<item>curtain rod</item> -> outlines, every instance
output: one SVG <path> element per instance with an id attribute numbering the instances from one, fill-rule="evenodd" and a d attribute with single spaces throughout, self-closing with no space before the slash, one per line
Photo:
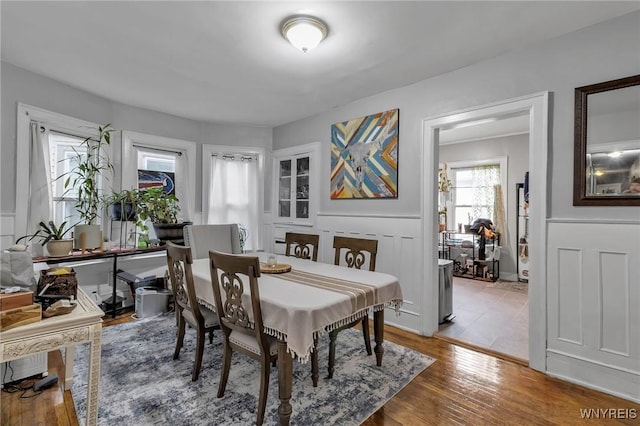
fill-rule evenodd
<path id="1" fill-rule="evenodd" d="M 49 132 L 59 134 L 65 136 L 86 140 L 88 139 L 97 142 L 99 141 L 96 138 L 92 137 L 88 137 L 76 134 L 74 134 L 58 130 L 52 129 L 50 129 Z M 39 128 L 40 132 L 44 132 L 45 131 L 45 127 L 39 124 Z"/>
<path id="2" fill-rule="evenodd" d="M 228 160 L 234 160 L 238 159 L 242 161 L 253 161 L 257 160 L 257 155 L 252 156 L 248 155 L 234 154 L 228 154 L 212 153 L 211 155 L 212 157 L 216 157 L 221 156 L 223 159 Z"/>
<path id="3" fill-rule="evenodd" d="M 141 148 L 145 150 L 155 151 L 169 153 L 174 154 L 178 156 L 182 156 L 184 154 L 180 151 L 177 151 L 169 149 L 159 148 L 155 147 L 151 147 L 143 145 L 135 144 L 135 142 L 132 146 L 136 148 Z"/>

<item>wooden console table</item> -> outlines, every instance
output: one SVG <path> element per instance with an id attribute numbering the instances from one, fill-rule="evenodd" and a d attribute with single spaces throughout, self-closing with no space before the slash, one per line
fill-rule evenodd
<path id="1" fill-rule="evenodd" d="M 73 378 L 73 364 L 76 344 L 90 342 L 86 412 L 86 426 L 97 425 L 100 367 L 102 318 L 105 314 L 79 287 L 77 297 L 78 305 L 71 313 L 42 319 L 41 321 L 17 327 L 0 333 L 0 362 L 4 362 L 25 357 L 31 355 L 65 348 L 65 366 L 63 390 L 71 390 Z"/>
<path id="2" fill-rule="evenodd" d="M 141 249 L 126 249 L 114 248 L 109 251 L 98 251 L 88 252 L 74 251 L 71 255 L 59 257 L 41 256 L 37 256 L 33 257 L 33 262 L 43 262 L 49 264 L 60 264 L 86 261 L 104 259 L 112 259 L 113 262 L 112 267 L 112 306 L 111 313 L 113 318 L 115 318 L 118 310 L 115 303 L 117 295 L 116 295 L 118 263 L 118 258 L 128 256 L 144 254 L 167 250 L 165 246 L 157 246 Z"/>

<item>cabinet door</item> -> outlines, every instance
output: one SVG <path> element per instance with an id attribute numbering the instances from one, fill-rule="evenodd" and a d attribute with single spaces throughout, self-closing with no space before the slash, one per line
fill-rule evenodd
<path id="1" fill-rule="evenodd" d="M 291 218 L 291 203 L 292 171 L 292 159 L 284 159 L 278 161 L 278 217 L 283 218 Z"/>
<path id="2" fill-rule="evenodd" d="M 309 219 L 309 204 L 310 182 L 310 156 L 296 157 L 296 181 L 295 204 L 296 205 L 295 212 L 295 219 Z"/>
<path id="3" fill-rule="evenodd" d="M 273 194 L 274 223 L 298 225 L 308 227 L 315 224 L 318 195 L 318 161 L 319 143 L 311 143 L 305 145 L 274 151 L 273 156 L 274 185 Z"/>

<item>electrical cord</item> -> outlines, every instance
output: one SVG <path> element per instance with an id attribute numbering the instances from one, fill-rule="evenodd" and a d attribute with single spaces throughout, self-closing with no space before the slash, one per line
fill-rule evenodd
<path id="1" fill-rule="evenodd" d="M 34 392 L 33 387 L 37 380 L 35 379 L 28 379 L 15 383 L 5 383 L 2 391 L 6 393 L 12 393 L 23 392 L 19 397 L 21 399 L 33 398 L 38 396 L 43 393 L 43 389 Z"/>
<path id="2" fill-rule="evenodd" d="M 4 372 L 2 383 L 7 383 L 6 376 L 8 368 L 9 369 L 11 369 L 11 376 L 9 382 L 12 382 L 13 380 L 14 371 L 12 366 L 11 365 L 11 361 L 6 362 L 6 366 Z"/>

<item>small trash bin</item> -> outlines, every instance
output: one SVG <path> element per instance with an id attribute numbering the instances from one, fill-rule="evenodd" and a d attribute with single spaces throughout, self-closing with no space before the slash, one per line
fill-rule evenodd
<path id="1" fill-rule="evenodd" d="M 446 259 L 438 259 L 439 271 L 439 324 L 450 321 L 454 318 L 453 312 L 453 261 Z"/>
<path id="2" fill-rule="evenodd" d="M 138 318 L 143 318 L 157 315 L 166 312 L 168 307 L 169 299 L 171 295 L 171 291 L 164 289 L 160 289 L 153 287 L 140 287 L 135 290 L 135 311 Z"/>

